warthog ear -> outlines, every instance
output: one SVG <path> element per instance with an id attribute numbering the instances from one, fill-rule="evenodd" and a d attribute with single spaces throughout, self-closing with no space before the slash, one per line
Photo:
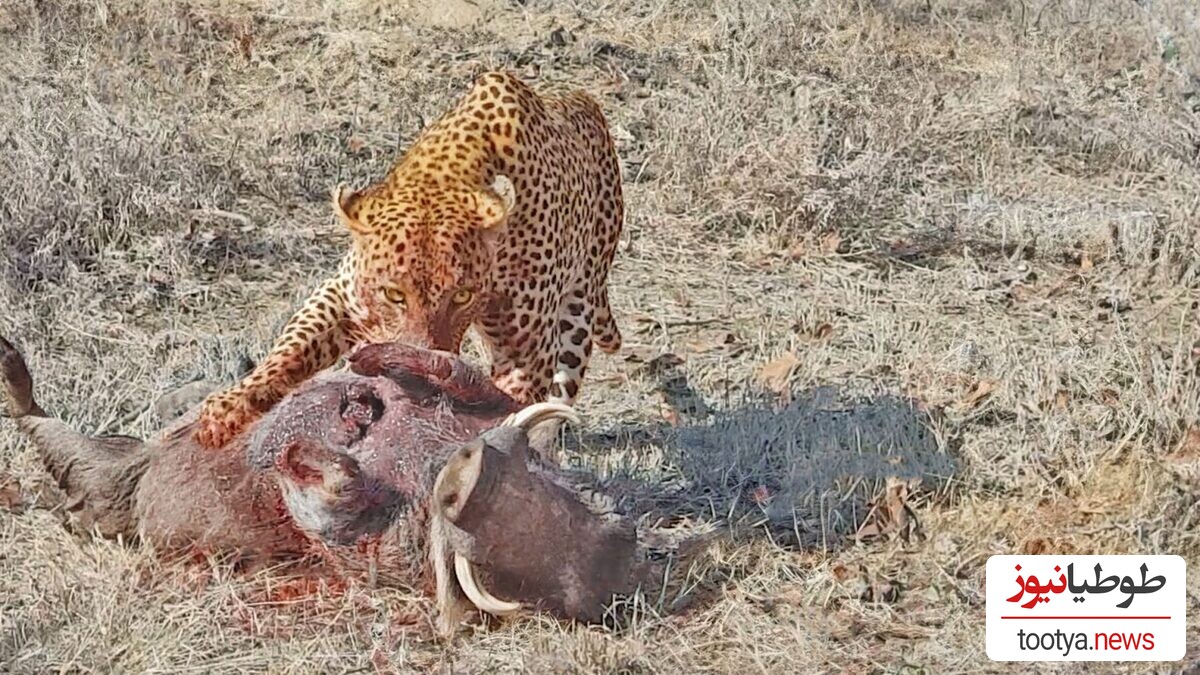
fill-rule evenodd
<path id="1" fill-rule="evenodd" d="M 333 450 L 320 443 L 306 439 L 297 439 L 287 444 L 275 459 L 276 468 L 287 481 L 298 487 L 320 486 L 332 496 L 336 496 L 341 488 L 354 481 L 360 476 L 361 471 L 353 458 Z"/>
<path id="2" fill-rule="evenodd" d="M 475 488 L 483 469 L 483 463 L 486 444 L 482 438 L 478 438 L 461 448 L 451 456 L 437 478 L 434 489 L 434 507 L 450 522 L 456 521 Z"/>
<path id="3" fill-rule="evenodd" d="M 366 505 L 362 495 L 363 486 L 361 470 L 354 459 L 311 439 L 297 439 L 287 444 L 276 458 L 277 478 L 285 505 L 294 525 L 311 536 L 317 537 L 327 542 L 341 544 L 351 541 L 364 532 L 354 526 Z"/>
<path id="4" fill-rule="evenodd" d="M 33 381 L 22 356 L 15 346 L 0 335 L 0 415 L 16 418 L 31 414 L 39 416 L 44 414 L 33 398 Z"/>
<path id="5" fill-rule="evenodd" d="M 365 235 L 371 233 L 372 229 L 359 218 L 362 193 L 350 189 L 344 184 L 339 184 L 331 190 L 331 201 L 335 213 L 347 228 L 355 235 Z"/>

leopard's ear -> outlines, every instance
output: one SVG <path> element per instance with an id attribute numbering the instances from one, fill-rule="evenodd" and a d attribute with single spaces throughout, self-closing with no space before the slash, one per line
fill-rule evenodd
<path id="1" fill-rule="evenodd" d="M 508 177 L 498 173 L 494 179 L 492 185 L 479 190 L 476 196 L 476 205 L 482 220 L 482 227 L 489 230 L 498 230 L 505 222 L 508 215 L 515 205 L 516 198 L 514 185 Z"/>
<path id="2" fill-rule="evenodd" d="M 344 184 L 339 184 L 331 190 L 332 204 L 335 212 L 339 218 L 354 235 L 365 235 L 371 232 L 370 228 L 358 218 L 357 206 L 362 193 L 350 189 Z"/>

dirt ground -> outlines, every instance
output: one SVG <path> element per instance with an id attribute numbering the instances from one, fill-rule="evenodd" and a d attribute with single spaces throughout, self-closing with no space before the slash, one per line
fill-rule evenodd
<path id="1" fill-rule="evenodd" d="M 163 566 L 141 549 L 71 535 L 29 444 L 0 422 L 0 661 L 5 672 L 549 672 L 1025 672 L 984 655 L 983 578 L 987 556 L 1010 552 L 1169 553 L 1200 562 L 1200 11 L 1188 0 L 567 1 L 267 1 L 9 0 L 0 9 L 0 331 L 27 353 L 44 406 L 85 430 L 151 435 L 159 423 L 149 405 L 159 393 L 198 377 L 232 380 L 243 357 L 261 358 L 276 330 L 349 244 L 327 205 L 332 184 L 369 184 L 486 68 L 509 67 L 540 88 L 584 88 L 604 104 L 623 160 L 628 218 L 612 277 L 613 304 L 627 344 L 619 355 L 595 357 L 580 405 L 587 427 L 570 435 L 569 461 L 613 474 L 667 482 L 714 507 L 679 519 L 722 532 L 670 602 L 633 604 L 616 627 L 566 627 L 536 616 L 468 634 L 446 647 L 429 634 L 430 602 L 408 589 L 329 588 L 283 601 L 271 576 L 240 578 L 219 565 Z M 1121 672 L 1200 666 L 1200 582 L 1189 578 L 1189 653 L 1184 663 L 1112 666 Z M 765 410 L 789 403 L 798 424 L 772 432 Z"/>

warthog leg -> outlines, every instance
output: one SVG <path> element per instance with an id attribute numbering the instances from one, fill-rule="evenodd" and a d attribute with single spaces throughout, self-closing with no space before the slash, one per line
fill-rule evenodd
<path id="1" fill-rule="evenodd" d="M 137 530 L 133 504 L 138 482 L 148 466 L 144 442 L 135 437 L 115 435 L 93 437 L 82 434 L 60 420 L 47 415 L 34 398 L 32 379 L 22 356 L 10 342 L 0 336 L 0 376 L 3 386 L 5 416 L 14 418 L 18 426 L 34 443 L 46 468 L 68 496 L 67 510 L 75 513 L 79 523 L 86 531 L 95 528 L 105 537 L 133 540 Z"/>
<path id="2" fill-rule="evenodd" d="M 456 410 L 468 410 L 478 413 L 492 412 L 502 414 L 515 411 L 515 402 L 491 383 L 482 371 L 472 368 L 452 354 L 415 348 L 398 343 L 380 343 L 362 347 L 348 358 L 350 371 L 363 376 L 384 376 L 400 383 L 413 392 L 425 389 L 432 394 L 446 394 Z"/>

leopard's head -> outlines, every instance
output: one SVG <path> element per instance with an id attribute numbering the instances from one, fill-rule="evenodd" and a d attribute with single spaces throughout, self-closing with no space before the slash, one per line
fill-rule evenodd
<path id="1" fill-rule="evenodd" d="M 385 182 L 357 193 L 339 185 L 333 192 L 333 207 L 352 234 L 357 264 L 354 287 L 355 303 L 364 314 L 359 318 L 370 342 L 401 341 L 423 347 L 458 352 L 466 329 L 473 323 L 491 296 L 491 273 L 497 243 L 516 200 L 511 180 L 498 175 L 491 185 L 470 185 L 457 181 L 398 184 Z"/>

